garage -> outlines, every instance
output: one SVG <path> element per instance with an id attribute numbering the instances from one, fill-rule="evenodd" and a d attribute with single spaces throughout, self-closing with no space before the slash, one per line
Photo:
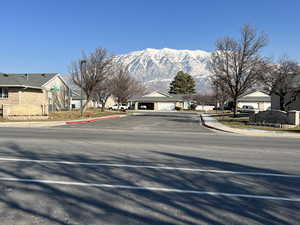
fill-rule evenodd
<path id="1" fill-rule="evenodd" d="M 158 102 L 157 105 L 157 110 L 162 111 L 171 111 L 175 109 L 175 103 L 173 102 Z"/>
<path id="2" fill-rule="evenodd" d="M 141 110 L 154 110 L 154 103 L 144 102 L 140 102 L 142 103 L 138 103 L 138 109 Z"/>
<path id="3" fill-rule="evenodd" d="M 161 92 L 155 91 L 151 93 L 141 96 L 135 96 L 129 99 L 128 102 L 131 106 L 132 109 L 137 110 L 141 110 L 162 111 L 174 111 L 176 107 L 184 109 L 188 108 L 190 103 L 189 102 L 185 100 L 183 95 L 172 95 L 163 93 Z"/>

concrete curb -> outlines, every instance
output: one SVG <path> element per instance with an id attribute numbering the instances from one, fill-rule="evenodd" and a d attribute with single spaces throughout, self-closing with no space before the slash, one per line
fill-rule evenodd
<path id="1" fill-rule="evenodd" d="M 223 132 L 234 134 L 252 136 L 258 136 L 273 137 L 277 137 L 296 138 L 300 138 L 300 134 L 293 134 L 292 132 L 284 131 L 270 131 L 266 130 L 250 129 L 245 129 L 233 128 L 222 124 L 220 125 L 224 128 L 222 129 L 219 127 L 211 125 L 208 125 L 204 118 L 202 114 L 200 114 L 201 119 L 202 123 L 205 127 Z M 208 114 L 205 115 L 209 116 Z"/>
<path id="2" fill-rule="evenodd" d="M 101 120 L 117 119 L 118 118 L 126 117 L 128 115 L 108 115 L 110 116 L 106 116 L 93 118 L 79 120 L 67 121 L 56 121 L 46 122 L 48 121 L 42 122 L 0 122 L 0 127 L 28 127 L 32 128 L 37 127 L 50 127 L 59 126 L 76 124 L 93 122 Z"/>
<path id="3" fill-rule="evenodd" d="M 202 114 L 200 114 L 200 117 L 202 125 L 210 129 L 212 129 L 228 133 L 233 133 L 235 132 L 225 130 L 211 126 L 205 123 L 205 121 L 202 116 Z"/>

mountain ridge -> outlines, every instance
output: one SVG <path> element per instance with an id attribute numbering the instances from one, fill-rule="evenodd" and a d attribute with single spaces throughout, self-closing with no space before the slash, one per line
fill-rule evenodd
<path id="1" fill-rule="evenodd" d="M 197 85 L 197 90 L 203 92 L 209 91 L 209 77 L 208 62 L 210 59 L 211 53 L 203 50 L 181 50 L 166 48 L 161 49 L 147 48 L 145 50 L 135 51 L 116 56 L 115 61 L 124 65 L 128 66 L 128 69 L 131 75 L 138 80 L 144 83 L 148 90 L 154 90 L 167 91 L 169 84 L 176 74 L 181 70 L 192 75 Z"/>

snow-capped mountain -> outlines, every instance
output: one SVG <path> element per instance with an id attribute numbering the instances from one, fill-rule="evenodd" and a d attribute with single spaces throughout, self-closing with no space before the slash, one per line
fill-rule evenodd
<path id="1" fill-rule="evenodd" d="M 132 76 L 141 81 L 146 85 L 149 90 L 156 90 L 167 91 L 171 80 L 173 79 L 177 72 L 181 70 L 192 75 L 197 84 L 197 89 L 201 91 L 207 91 L 209 88 L 208 80 L 209 74 L 207 63 L 210 57 L 211 53 L 199 50 L 178 50 L 165 48 L 163 49 L 154 49 L 148 48 L 141 51 L 135 51 L 127 54 L 116 56 L 116 62 L 128 65 L 128 68 Z"/>

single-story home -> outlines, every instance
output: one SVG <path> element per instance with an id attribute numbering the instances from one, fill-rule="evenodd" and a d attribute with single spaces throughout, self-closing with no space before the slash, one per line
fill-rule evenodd
<path id="1" fill-rule="evenodd" d="M 77 90 L 72 90 L 72 93 L 71 104 L 70 108 L 74 110 L 75 109 L 80 109 L 81 99 L 81 97 L 80 90 L 76 89 Z M 113 96 L 110 96 L 107 100 L 105 104 L 105 108 L 107 109 L 115 104 L 116 104 L 115 100 Z M 91 100 L 88 106 L 88 108 L 93 107 L 101 107 L 101 104 L 97 103 L 98 102 Z M 86 96 L 83 92 L 82 104 L 84 105 L 86 102 Z"/>
<path id="2" fill-rule="evenodd" d="M 72 90 L 71 92 L 71 96 L 70 107 L 72 110 L 76 109 L 80 109 L 81 101 L 81 95 L 80 90 L 79 90 L 75 89 L 77 90 Z M 89 106 L 88 104 L 88 108 L 93 107 L 97 107 L 97 103 L 93 101 L 90 101 Z M 86 102 L 86 97 L 85 93 L 83 93 L 82 100 L 82 101 L 83 106 Z"/>
<path id="3" fill-rule="evenodd" d="M 259 111 L 264 111 L 271 107 L 271 96 L 266 93 L 262 91 L 257 90 L 253 90 L 238 98 L 237 104 L 238 108 L 242 108 L 244 105 L 251 106 L 256 110 Z"/>
<path id="4" fill-rule="evenodd" d="M 189 109 L 190 105 L 191 105 L 191 101 L 186 95 L 182 95 L 168 94 L 158 91 L 154 91 L 153 93 L 147 94 L 143 96 L 139 96 L 131 98 L 128 100 L 129 104 L 133 106 L 134 110 L 143 110 L 164 111 L 170 111 L 175 110 L 175 106 L 176 107 L 183 109 Z"/>
<path id="5" fill-rule="evenodd" d="M 11 119 L 23 117 L 25 118 L 38 117 L 44 117 L 48 115 L 49 109 L 60 110 L 69 109 L 70 102 L 69 87 L 63 79 L 58 73 L 36 73 L 12 74 L 0 73 L 0 117 L 10 118 Z"/>

